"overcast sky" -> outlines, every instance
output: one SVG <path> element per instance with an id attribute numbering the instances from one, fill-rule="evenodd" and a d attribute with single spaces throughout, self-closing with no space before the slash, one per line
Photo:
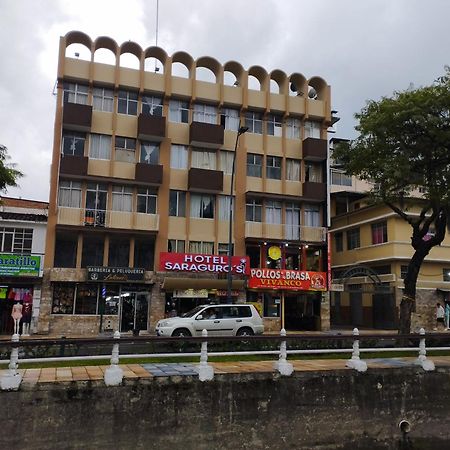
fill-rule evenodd
<path id="1" fill-rule="evenodd" d="M 211 56 L 223 64 L 230 60 L 237 60 L 247 69 L 253 65 L 261 65 L 268 71 L 280 69 L 287 73 L 300 72 L 308 78 L 318 74 L 332 86 L 332 106 L 340 115 L 337 137 L 355 137 L 353 113 L 360 110 L 368 99 L 376 99 L 407 87 L 412 83 L 416 86 L 428 84 L 443 73 L 445 64 L 450 64 L 450 0 L 159 0 L 159 45 L 170 55 L 179 50 L 185 50 L 194 57 Z M 111 36 L 120 44 L 127 40 L 134 40 L 144 48 L 155 44 L 156 0 L 0 0 L 0 143 L 7 146 L 12 159 L 25 174 L 18 188 L 9 189 L 6 195 L 47 201 L 48 197 L 55 105 L 54 88 L 56 77 L 59 37 L 71 30 L 81 30 L 94 39 L 101 35 Z"/>

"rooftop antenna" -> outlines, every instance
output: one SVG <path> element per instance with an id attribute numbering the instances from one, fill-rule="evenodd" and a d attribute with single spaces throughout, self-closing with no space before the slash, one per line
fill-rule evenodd
<path id="1" fill-rule="evenodd" d="M 157 48 L 158 44 L 158 37 L 159 19 L 159 0 L 156 0 L 156 34 L 155 45 Z M 157 72 L 159 71 L 159 67 L 157 65 L 157 60 L 155 57 L 155 72 Z"/>

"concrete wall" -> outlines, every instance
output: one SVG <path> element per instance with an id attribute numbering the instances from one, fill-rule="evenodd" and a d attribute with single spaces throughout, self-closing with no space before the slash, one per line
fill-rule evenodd
<path id="1" fill-rule="evenodd" d="M 190 449 L 195 450 L 250 449 L 300 450 L 363 449 L 448 449 L 450 445 L 450 395 L 449 370 L 427 373 L 418 368 L 373 370 L 363 375 L 347 371 L 296 373 L 292 377 L 282 378 L 274 374 L 219 375 L 211 382 L 202 383 L 193 377 L 180 377 L 128 380 L 120 387 L 106 387 L 102 382 L 44 383 L 32 386 L 21 386 L 20 392 L 0 392 L 0 409 L 2 420 L 0 448 L 11 450 L 20 449 Z M 397 425 L 401 419 L 407 419 L 412 427 L 408 437 L 412 446 L 405 446 Z"/>

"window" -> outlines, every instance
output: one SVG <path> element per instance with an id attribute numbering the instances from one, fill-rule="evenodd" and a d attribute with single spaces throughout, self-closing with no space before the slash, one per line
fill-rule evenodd
<path id="1" fill-rule="evenodd" d="M 75 310 L 75 314 L 90 314 L 88 315 L 96 314 L 97 310 L 97 305 L 98 289 L 97 285 L 83 284 L 78 284 L 76 287 Z"/>
<path id="2" fill-rule="evenodd" d="M 262 134 L 262 113 L 258 112 L 248 111 L 245 114 L 245 126 L 249 128 L 249 132 L 251 133 Z"/>
<path id="3" fill-rule="evenodd" d="M 9 253 L 30 254 L 32 250 L 33 229 L 17 228 L 3 227 L 5 228 L 0 228 L 1 250 L 2 252 Z"/>
<path id="4" fill-rule="evenodd" d="M 444 268 L 443 271 L 443 281 L 447 281 L 446 282 L 450 281 L 450 268 Z M 405 275 L 406 277 L 407 266 L 402 266 L 402 268 L 405 267 Z M 404 278 L 403 276 L 402 278 Z"/>
<path id="5" fill-rule="evenodd" d="M 347 231 L 347 250 L 355 249 L 360 247 L 360 228 L 356 228 L 351 230 Z"/>
<path id="6" fill-rule="evenodd" d="M 253 199 L 254 200 L 247 200 L 246 207 L 246 221 L 257 222 L 262 222 L 262 204 L 261 200 L 257 200 Z"/>
<path id="7" fill-rule="evenodd" d="M 96 134 L 91 134 L 90 139 L 89 157 L 93 159 L 109 160 L 111 157 L 111 142 L 112 140 L 110 135 Z"/>
<path id="8" fill-rule="evenodd" d="M 215 170 L 216 168 L 216 152 L 212 151 L 208 151 L 199 149 L 192 149 L 191 162 L 191 167 L 204 169 Z"/>
<path id="9" fill-rule="evenodd" d="M 113 185 L 112 190 L 112 211 L 128 212 L 132 212 L 132 201 L 133 191 L 131 187 Z"/>
<path id="10" fill-rule="evenodd" d="M 135 239 L 134 254 L 134 266 L 137 267 L 143 268 L 147 270 L 153 270 L 154 266 L 154 241 L 150 239 Z"/>
<path id="11" fill-rule="evenodd" d="M 300 181 L 300 160 L 290 159 L 286 159 L 286 179 L 290 181 Z"/>
<path id="12" fill-rule="evenodd" d="M 169 121 L 179 123 L 189 123 L 189 103 L 185 101 L 175 100 L 169 100 Z"/>
<path id="13" fill-rule="evenodd" d="M 308 162 L 309 163 L 305 163 L 305 181 L 308 182 L 313 182 L 320 183 L 323 181 L 322 174 L 322 166 L 320 163 L 316 163 Z"/>
<path id="14" fill-rule="evenodd" d="M 320 210 L 319 206 L 315 205 L 305 205 L 304 208 L 305 226 L 313 227 L 317 227 L 321 226 L 320 211 Z"/>
<path id="15" fill-rule="evenodd" d="M 107 187 L 105 184 L 97 183 L 90 183 L 87 186 L 86 199 L 85 224 L 95 226 L 104 226 L 105 224 L 106 213 L 107 195 Z"/>
<path id="16" fill-rule="evenodd" d="M 190 216 L 194 218 L 203 218 L 214 219 L 214 196 L 206 194 L 190 194 Z"/>
<path id="17" fill-rule="evenodd" d="M 150 188 L 139 188 L 137 194 L 137 212 L 139 213 L 152 214 L 156 214 L 157 208 L 157 193 L 156 189 Z"/>
<path id="18" fill-rule="evenodd" d="M 162 117 L 163 111 L 163 102 L 161 97 L 153 96 L 142 96 L 142 114 L 148 115 Z"/>
<path id="19" fill-rule="evenodd" d="M 286 137 L 290 139 L 300 139 L 300 120 L 295 118 L 288 118 L 286 121 Z"/>
<path id="20" fill-rule="evenodd" d="M 75 132 L 71 131 L 63 131 L 62 142 L 62 154 L 65 155 L 80 156 L 84 156 L 85 137 L 84 133 Z"/>
<path id="21" fill-rule="evenodd" d="M 136 140 L 131 138 L 121 137 L 116 136 L 115 141 L 115 160 L 123 162 L 133 163 L 135 162 L 135 158 Z"/>
<path id="22" fill-rule="evenodd" d="M 171 146 L 171 150 L 170 167 L 173 169 L 187 169 L 188 153 L 187 147 L 182 145 L 178 145 L 172 144 Z"/>
<path id="23" fill-rule="evenodd" d="M 276 179 L 281 180 L 281 163 L 282 159 L 279 157 L 271 156 L 267 156 L 266 163 L 266 174 L 267 178 L 272 179 Z"/>
<path id="24" fill-rule="evenodd" d="M 338 232 L 334 234 L 335 248 L 336 252 L 342 252 L 343 250 L 343 234 L 342 232 Z"/>
<path id="25" fill-rule="evenodd" d="M 348 186 L 352 186 L 352 177 L 342 172 L 332 169 L 331 174 L 331 183 L 334 185 Z"/>
<path id="26" fill-rule="evenodd" d="M 100 292 L 101 294 L 101 299 L 104 303 L 104 315 L 117 315 L 119 310 L 120 296 L 119 297 L 120 289 L 119 285 L 108 285 L 103 285 L 103 286 Z"/>
<path id="27" fill-rule="evenodd" d="M 286 219 L 286 224 L 285 228 L 286 232 L 286 238 L 290 240 L 296 240 L 300 239 L 300 208 L 299 204 L 293 203 L 287 203 L 285 207 Z"/>
<path id="28" fill-rule="evenodd" d="M 194 104 L 193 115 L 193 121 L 213 124 L 217 124 L 217 108 L 214 106 L 202 104 Z"/>
<path id="29" fill-rule="evenodd" d="M 225 195 L 219 195 L 218 198 L 218 212 L 219 220 L 226 221 L 224 220 L 229 220 L 230 216 L 230 197 Z"/>
<path id="30" fill-rule="evenodd" d="M 83 241 L 82 256 L 81 267 L 94 266 L 102 266 L 103 264 L 104 242 L 104 238 L 95 236 L 84 236 Z"/>
<path id="31" fill-rule="evenodd" d="M 53 286 L 52 313 L 53 314 L 73 314 L 74 305 L 75 285 L 67 283 L 55 283 Z"/>
<path id="32" fill-rule="evenodd" d="M 406 265 L 401 265 L 400 269 L 401 271 L 400 275 L 401 279 L 405 279 L 405 278 L 407 274 L 408 266 Z M 443 269 L 443 275 L 444 277 L 443 281 L 448 281 L 450 281 L 450 269 Z M 446 276 L 448 279 L 446 280 Z"/>
<path id="33" fill-rule="evenodd" d="M 266 201 L 265 207 L 266 221 L 267 223 L 274 224 L 280 224 L 282 223 L 281 216 L 281 208 L 282 210 L 281 202 L 273 201 Z"/>
<path id="34" fill-rule="evenodd" d="M 58 206 L 62 207 L 81 208 L 81 182 L 69 181 L 61 180 L 59 186 Z"/>
<path id="35" fill-rule="evenodd" d="M 169 216 L 185 217 L 186 192 L 182 191 L 171 190 L 169 200 Z"/>
<path id="36" fill-rule="evenodd" d="M 218 255 L 228 255 L 229 244 L 227 243 L 219 243 L 218 246 Z M 232 253 L 230 254 L 233 254 L 233 244 L 232 247 Z"/>
<path id="37" fill-rule="evenodd" d="M 64 83 L 64 103 L 70 102 L 71 103 L 84 104 L 84 105 L 88 104 L 88 86 L 74 83 Z"/>
<path id="38" fill-rule="evenodd" d="M 264 299 L 264 317 L 280 317 L 280 307 L 281 303 L 280 294 L 263 293 Z"/>
<path id="39" fill-rule="evenodd" d="M 268 135 L 281 137 L 282 135 L 282 117 L 277 115 L 270 114 L 267 118 L 266 127 L 267 133 Z"/>
<path id="40" fill-rule="evenodd" d="M 93 87 L 93 109 L 95 110 L 107 112 L 113 112 L 114 97 L 113 90 L 104 88 L 97 88 Z"/>
<path id="41" fill-rule="evenodd" d="M 320 139 L 321 135 L 321 125 L 319 122 L 313 121 L 305 121 L 304 125 L 305 133 L 305 139 L 308 138 L 316 138 Z"/>
<path id="42" fill-rule="evenodd" d="M 221 125 L 223 126 L 225 130 L 238 131 L 240 124 L 239 110 L 228 108 L 223 108 L 221 114 Z"/>
<path id="43" fill-rule="evenodd" d="M 189 253 L 200 254 L 214 254 L 214 244 L 213 242 L 191 241 L 189 243 Z"/>
<path id="44" fill-rule="evenodd" d="M 109 244 L 109 255 L 108 266 L 113 267 L 129 267 L 129 253 L 130 247 L 128 238 L 123 237 L 113 238 L 111 236 Z"/>
<path id="45" fill-rule="evenodd" d="M 234 152 L 228 151 L 221 151 L 219 152 L 220 158 L 220 170 L 225 174 L 230 175 L 232 174 L 233 166 L 233 160 Z"/>
<path id="46" fill-rule="evenodd" d="M 77 246 L 78 236 L 75 234 L 69 234 L 57 233 L 56 237 L 55 246 L 54 263 L 54 267 L 76 268 L 76 260 Z"/>
<path id="47" fill-rule="evenodd" d="M 137 115 L 138 94 L 136 92 L 132 92 L 123 90 L 120 90 L 118 96 L 118 113 L 130 115 Z"/>
<path id="48" fill-rule="evenodd" d="M 262 155 L 248 153 L 247 156 L 247 176 L 257 177 L 261 178 L 262 176 Z"/>
<path id="49" fill-rule="evenodd" d="M 168 242 L 168 252 L 180 253 L 184 253 L 185 251 L 185 241 L 183 240 L 179 240 L 169 239 Z"/>
<path id="50" fill-rule="evenodd" d="M 388 238 L 387 237 L 387 223 L 388 222 L 384 221 L 379 223 L 373 224 L 371 225 L 372 237 L 372 243 L 373 245 L 387 242 Z"/>
<path id="51" fill-rule="evenodd" d="M 157 165 L 159 164 L 159 144 L 157 143 L 145 142 L 141 142 L 140 161 L 142 163 Z"/>

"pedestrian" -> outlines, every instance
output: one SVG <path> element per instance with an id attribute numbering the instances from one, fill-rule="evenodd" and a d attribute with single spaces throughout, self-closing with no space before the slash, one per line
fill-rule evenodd
<path id="1" fill-rule="evenodd" d="M 436 315 L 436 326 L 435 330 L 436 330 L 445 326 L 444 322 L 445 316 L 445 311 L 441 304 L 438 302 L 436 306 L 435 317 Z"/>
<path id="2" fill-rule="evenodd" d="M 445 302 L 445 324 L 446 330 L 449 330 L 450 328 L 450 304 L 449 302 Z"/>

